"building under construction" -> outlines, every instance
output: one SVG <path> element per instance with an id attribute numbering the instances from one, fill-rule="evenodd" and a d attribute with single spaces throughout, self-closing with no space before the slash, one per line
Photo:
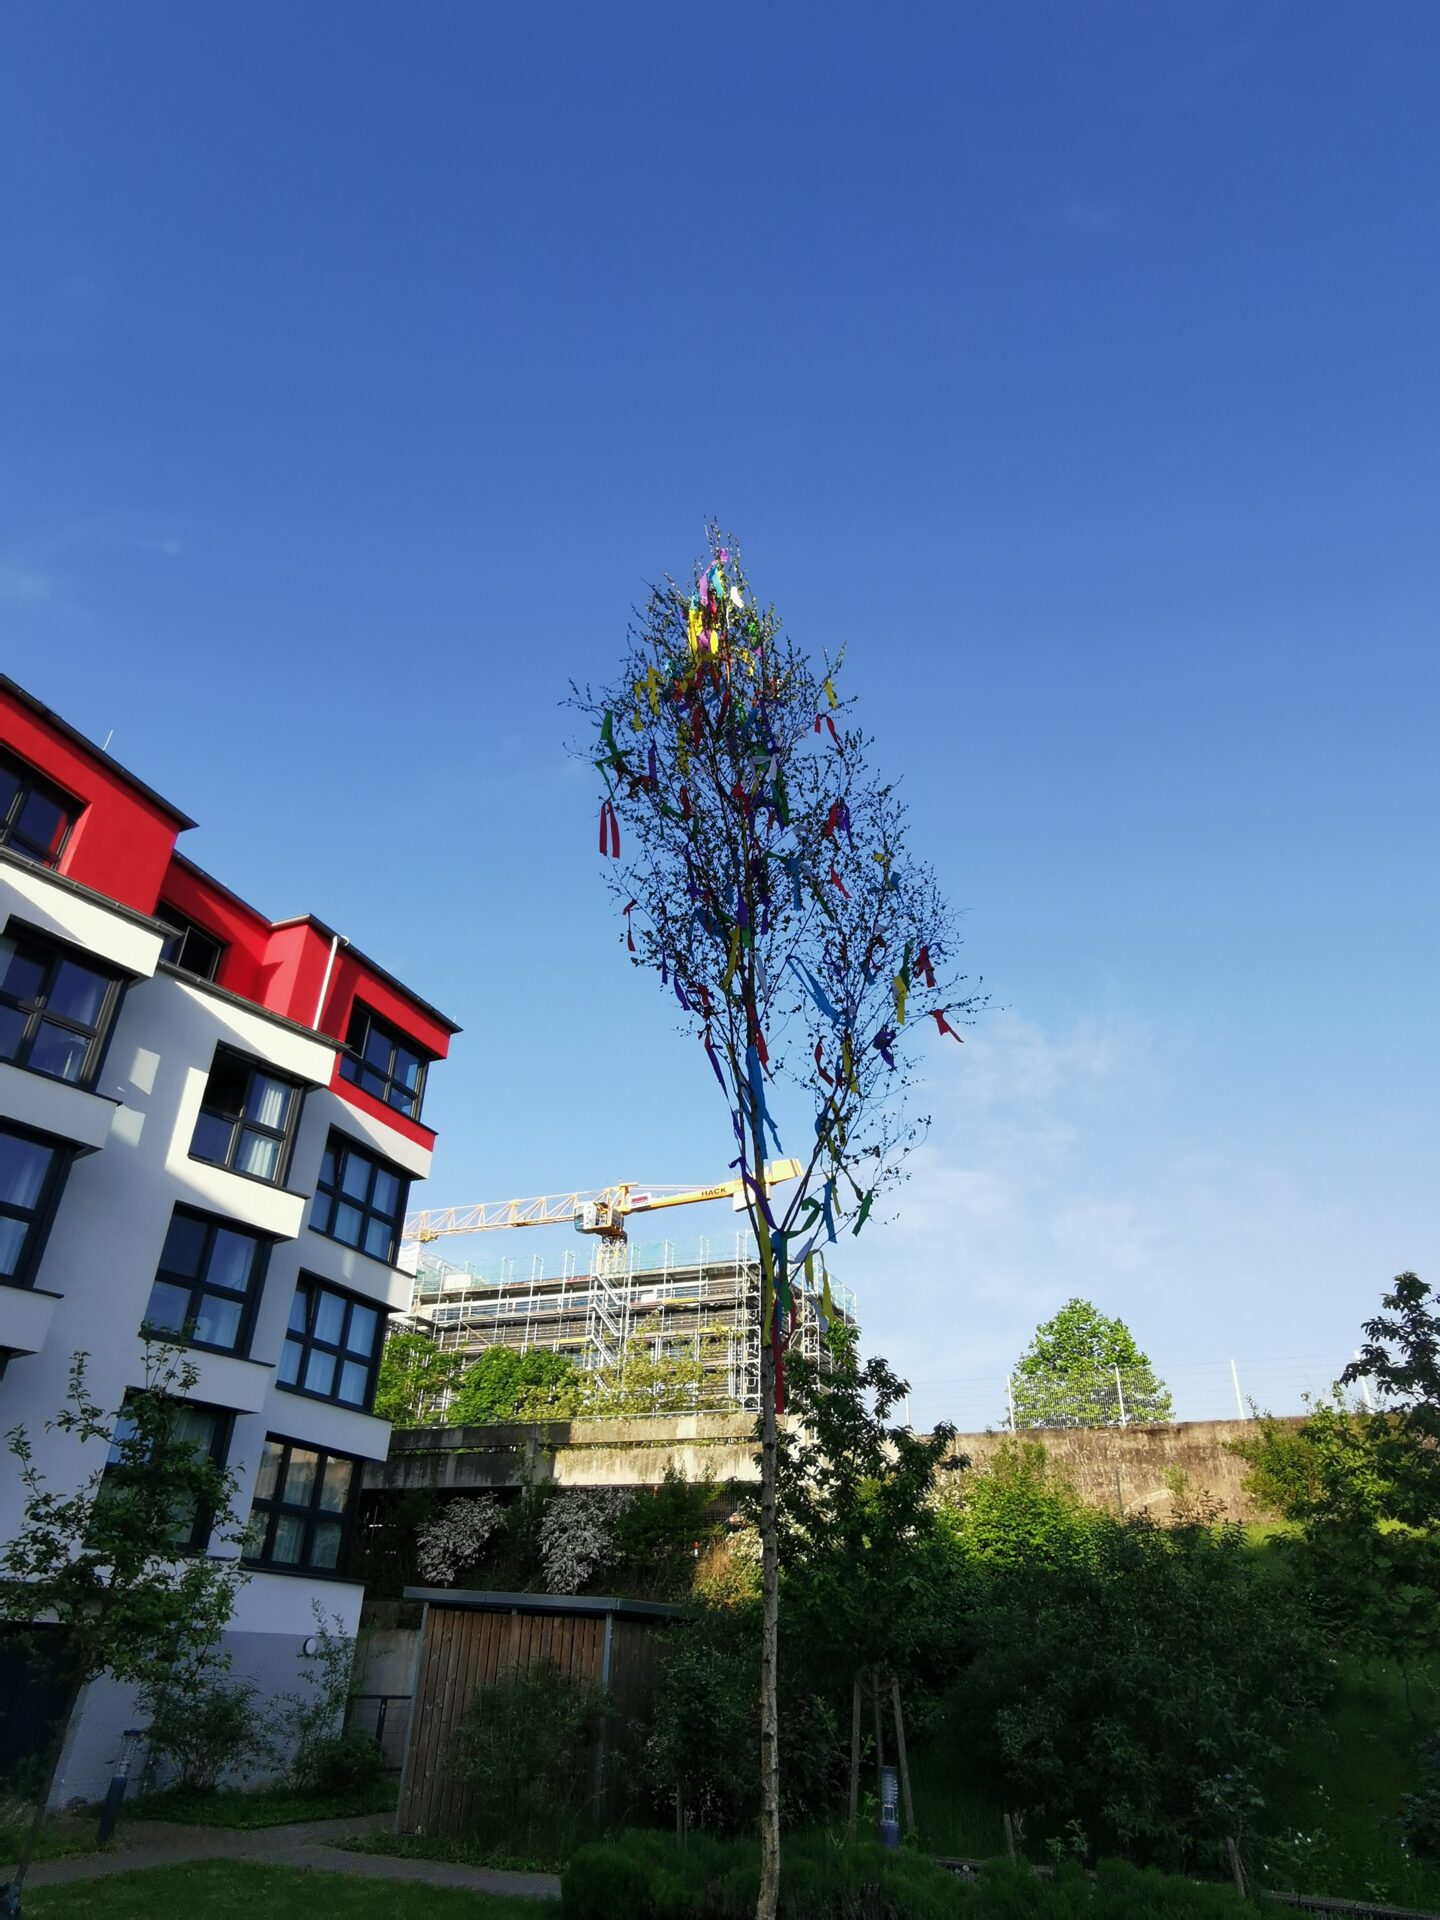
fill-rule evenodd
<path id="1" fill-rule="evenodd" d="M 671 1240 L 642 1247 L 600 1240 L 553 1258 L 504 1258 L 485 1264 L 459 1264 L 439 1258 L 428 1244 L 418 1246 L 412 1324 L 430 1332 L 443 1349 L 477 1354 L 493 1345 L 567 1353 L 583 1368 L 618 1377 L 635 1342 L 644 1341 L 655 1358 L 692 1356 L 702 1363 L 703 1392 L 696 1408 L 758 1410 L 762 1311 L 760 1263 L 752 1234 L 745 1231 L 679 1248 Z M 789 1346 L 817 1358 L 823 1349 L 821 1301 L 802 1285 L 796 1288 L 795 1328 Z M 831 1278 L 830 1293 L 835 1319 L 854 1324 L 853 1294 Z"/>

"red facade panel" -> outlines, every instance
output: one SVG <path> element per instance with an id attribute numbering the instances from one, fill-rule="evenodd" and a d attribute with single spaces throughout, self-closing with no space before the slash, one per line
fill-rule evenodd
<path id="1" fill-rule="evenodd" d="M 216 974 L 216 984 L 242 997 L 267 1005 L 264 995 L 266 953 L 271 931 L 269 922 L 213 878 L 178 855 L 171 862 L 160 891 L 160 900 L 176 909 L 224 944 L 225 950 Z"/>
<path id="2" fill-rule="evenodd" d="M 141 787 L 95 750 L 87 751 L 77 738 L 51 723 L 42 709 L 5 685 L 0 687 L 0 740 L 17 756 L 41 772 L 50 781 L 75 798 L 80 810 L 62 851 L 57 871 L 125 906 L 147 914 L 153 912 L 178 831 L 191 823 Z"/>
<path id="3" fill-rule="evenodd" d="M 454 1026 L 319 922 L 307 916 L 274 924 L 175 850 L 176 834 L 194 824 L 70 728 L 68 724 L 0 675 L 0 743 L 76 801 L 77 815 L 60 855 L 56 871 L 105 897 L 150 916 L 164 902 L 223 944 L 214 984 L 277 1014 L 344 1042 L 357 998 L 429 1058 L 444 1058 Z M 337 1075 L 334 1091 L 427 1148 L 433 1141 L 433 1131 L 376 1100 Z"/>

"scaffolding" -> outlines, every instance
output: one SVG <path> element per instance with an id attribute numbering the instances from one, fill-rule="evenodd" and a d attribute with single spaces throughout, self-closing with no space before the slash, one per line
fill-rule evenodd
<path id="1" fill-rule="evenodd" d="M 523 1352 L 536 1349 L 567 1354 L 586 1370 L 613 1375 L 641 1340 L 657 1360 L 691 1355 L 702 1367 L 701 1410 L 759 1410 L 761 1271 L 754 1237 L 743 1230 L 717 1244 L 705 1238 L 681 1251 L 669 1240 L 648 1247 L 591 1242 L 587 1270 L 580 1269 L 584 1250 L 567 1249 L 557 1260 L 534 1255 L 527 1275 L 516 1257 L 465 1265 L 445 1261 L 424 1245 L 419 1250 L 410 1326 L 430 1334 L 443 1350 L 475 1355 L 496 1344 Z M 788 1348 L 818 1359 L 824 1352 L 820 1301 L 799 1285 Z M 854 1294 L 831 1278 L 834 1318 L 854 1325 Z"/>

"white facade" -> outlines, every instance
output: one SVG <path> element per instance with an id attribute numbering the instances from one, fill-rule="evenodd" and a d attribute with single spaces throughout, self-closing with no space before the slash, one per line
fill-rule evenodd
<path id="1" fill-rule="evenodd" d="M 43 1430 L 64 1403 L 68 1368 L 77 1350 L 89 1354 L 88 1383 L 95 1400 L 114 1408 L 143 1377 L 142 1325 L 176 1205 L 270 1236 L 268 1263 L 253 1301 L 248 1333 L 235 1352 L 191 1350 L 200 1377 L 190 1397 L 227 1415 L 226 1460 L 239 1479 L 238 1513 L 248 1514 L 267 1435 L 362 1462 L 385 1458 L 389 1427 L 367 1412 L 286 1389 L 277 1376 L 300 1273 L 382 1310 L 409 1306 L 410 1277 L 307 1224 L 332 1129 L 409 1177 L 424 1178 L 431 1155 L 408 1135 L 330 1089 L 339 1043 L 159 963 L 164 929 L 6 853 L 0 853 L 0 935 L 22 926 L 55 937 L 123 971 L 127 981 L 94 1088 L 88 1091 L 20 1065 L 0 1064 L 0 1118 L 75 1148 L 30 1285 L 0 1285 L 0 1350 L 8 1355 L 0 1385 L 0 1428 L 26 1427 L 48 1486 L 68 1492 L 104 1463 L 104 1448 Z M 218 1046 L 298 1083 L 304 1090 L 282 1185 L 192 1158 L 190 1145 Z M 362 1588 L 338 1575 L 256 1568 L 241 1589 L 229 1639 L 236 1670 L 277 1691 L 295 1688 L 303 1643 L 315 1630 L 315 1606 L 350 1635 L 358 1625 Z M 91 1689 L 73 1722 L 52 1803 L 102 1796 L 134 1703 L 125 1690 L 103 1681 Z M 10 1462 L 0 1464 L 0 1536 L 11 1537 L 21 1522 L 22 1491 Z"/>

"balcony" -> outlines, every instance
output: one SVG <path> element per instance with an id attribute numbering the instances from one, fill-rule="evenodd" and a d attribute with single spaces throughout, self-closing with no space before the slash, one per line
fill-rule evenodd
<path id="1" fill-rule="evenodd" d="M 119 1101 L 84 1090 L 38 1072 L 0 1062 L 0 1115 L 33 1130 L 70 1142 L 86 1151 L 100 1148 L 108 1138 Z"/>
<path id="2" fill-rule="evenodd" d="M 0 1348 L 13 1354 L 28 1355 L 38 1353 L 44 1346 L 56 1305 L 62 1296 L 46 1290 L 0 1285 Z"/>

